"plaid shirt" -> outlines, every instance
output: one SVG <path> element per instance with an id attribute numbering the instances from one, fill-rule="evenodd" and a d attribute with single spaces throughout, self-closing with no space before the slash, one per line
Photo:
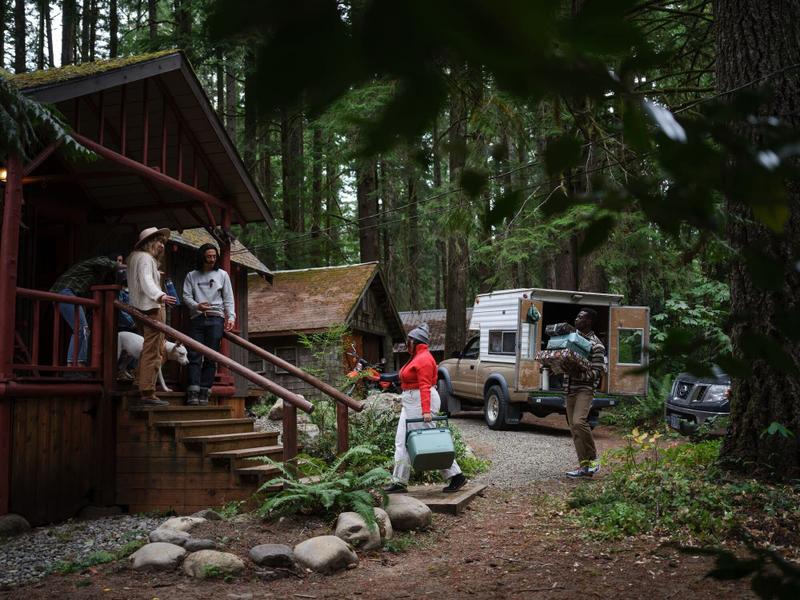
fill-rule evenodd
<path id="1" fill-rule="evenodd" d="M 567 377 L 566 388 L 570 393 L 579 390 L 589 390 L 594 391 L 599 386 L 602 376 L 606 372 L 605 355 L 605 348 L 597 336 L 592 331 L 581 335 L 592 343 L 589 359 L 591 366 L 591 371 L 581 375 L 570 375 Z"/>
<path id="2" fill-rule="evenodd" d="M 118 267 L 117 262 L 106 256 L 94 257 L 75 264 L 59 277 L 50 289 L 51 292 L 59 292 L 64 289 L 70 289 L 76 296 L 89 296 L 90 286 L 102 284 Z"/>

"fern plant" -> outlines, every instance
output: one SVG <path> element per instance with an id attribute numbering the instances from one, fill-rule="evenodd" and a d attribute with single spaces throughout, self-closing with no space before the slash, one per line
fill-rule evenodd
<path id="1" fill-rule="evenodd" d="M 262 492 L 272 487 L 281 485 L 282 489 L 268 497 L 256 511 L 262 517 L 299 513 L 332 516 L 343 511 L 352 511 L 358 513 L 373 531 L 377 526 L 373 506 L 385 504 L 386 496 L 381 487 L 390 477 L 390 473 L 382 466 L 374 466 L 365 471 L 365 465 L 385 462 L 387 458 L 377 454 L 377 448 L 369 445 L 354 446 L 330 464 L 305 455 L 300 455 L 294 464 L 278 463 L 264 456 L 256 459 L 280 469 L 280 475 L 264 483 L 258 491 Z"/>

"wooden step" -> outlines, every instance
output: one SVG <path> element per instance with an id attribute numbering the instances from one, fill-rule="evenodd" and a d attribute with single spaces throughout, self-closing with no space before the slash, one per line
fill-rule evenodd
<path id="1" fill-rule="evenodd" d="M 217 452 L 225 450 L 244 449 L 268 444 L 275 439 L 275 432 L 249 432 L 247 433 L 238 433 L 214 435 L 193 436 L 181 438 L 184 444 L 201 444 L 204 456 Z"/>
<path id="2" fill-rule="evenodd" d="M 188 406 L 183 405 L 179 406 L 132 407 L 128 411 L 137 414 L 146 415 L 148 418 L 148 424 L 153 424 L 163 421 L 181 421 L 196 420 L 223 419 L 231 416 L 231 409 L 226 406 Z"/>
<path id="3" fill-rule="evenodd" d="M 160 429 L 164 429 L 171 428 L 175 429 L 175 440 L 181 440 L 187 437 L 194 437 L 206 435 L 239 433 L 252 432 L 254 420 L 249 418 L 224 418 L 222 419 L 169 420 L 159 420 L 154 425 Z"/>
<path id="4" fill-rule="evenodd" d="M 229 460 L 233 468 L 237 469 L 259 465 L 258 461 L 251 460 L 252 458 L 262 456 L 267 456 L 277 461 L 281 461 L 283 454 L 283 446 L 274 444 L 277 440 L 277 432 L 273 432 L 275 437 L 271 440 L 274 445 L 266 445 L 255 447 L 228 450 L 213 452 L 208 454 L 208 458 L 219 460 Z"/>
<path id="5" fill-rule="evenodd" d="M 245 478 L 256 478 L 259 482 L 270 479 L 280 474 L 280 469 L 271 465 L 262 464 L 260 465 L 237 468 L 235 469 L 235 473 Z"/>

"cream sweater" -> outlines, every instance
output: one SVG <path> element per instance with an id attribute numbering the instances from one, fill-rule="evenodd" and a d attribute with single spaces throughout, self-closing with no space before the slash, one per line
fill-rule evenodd
<path id="1" fill-rule="evenodd" d="M 146 311 L 161 307 L 160 300 L 165 294 L 160 285 L 160 275 L 156 259 L 149 253 L 137 250 L 128 257 L 128 282 L 130 293 L 130 304 L 138 309 Z"/>

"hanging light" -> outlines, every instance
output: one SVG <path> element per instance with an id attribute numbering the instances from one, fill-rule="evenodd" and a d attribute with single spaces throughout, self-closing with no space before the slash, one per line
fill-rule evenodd
<path id="1" fill-rule="evenodd" d="M 7 169 L 4 167 L 0 167 L 0 181 L 5 182 L 7 178 Z"/>

